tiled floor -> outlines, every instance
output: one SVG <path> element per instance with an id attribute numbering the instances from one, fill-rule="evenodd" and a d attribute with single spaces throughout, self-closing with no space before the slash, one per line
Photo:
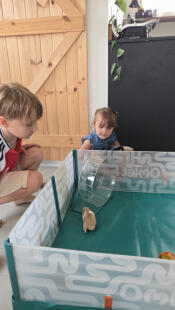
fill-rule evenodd
<path id="1" fill-rule="evenodd" d="M 0 229 L 0 309 L 3 310 L 12 310 L 11 299 L 12 292 L 9 277 L 8 271 L 6 263 L 5 255 L 4 251 L 3 242 L 7 237 L 10 231 L 23 213 L 25 212 L 26 206 L 15 206 L 14 203 L 6 203 L 8 204 L 0 205 L 0 218 L 4 219 L 4 223 L 3 225 Z M 50 162 L 47 161 L 43 162 L 39 170 L 43 173 L 44 181 L 47 182 L 47 181 L 50 177 L 50 176 L 54 175 L 55 169 L 59 166 L 61 162 Z"/>

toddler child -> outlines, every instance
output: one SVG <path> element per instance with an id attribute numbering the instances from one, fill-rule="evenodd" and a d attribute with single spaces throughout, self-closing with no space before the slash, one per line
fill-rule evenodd
<path id="1" fill-rule="evenodd" d="M 117 112 L 116 112 L 110 108 L 104 107 L 106 108 L 101 108 L 96 110 L 93 122 L 93 131 L 89 133 L 89 135 L 83 138 L 82 139 L 82 144 L 80 148 L 80 149 L 105 150 L 109 150 L 115 147 L 120 149 L 121 148 L 122 149 L 116 135 L 115 129 L 117 125 Z"/>
<path id="2" fill-rule="evenodd" d="M 18 204 L 32 201 L 35 197 L 33 193 L 39 190 L 42 186 L 42 176 L 40 172 L 36 171 L 43 159 L 42 150 L 38 144 L 27 144 L 22 146 L 22 138 L 28 139 L 37 129 L 37 122 L 42 115 L 43 110 L 39 99 L 27 89 L 18 83 L 0 84 L 0 205 L 12 201 Z"/>

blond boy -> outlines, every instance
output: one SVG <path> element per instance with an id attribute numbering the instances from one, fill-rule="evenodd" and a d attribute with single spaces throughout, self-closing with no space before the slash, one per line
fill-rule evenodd
<path id="1" fill-rule="evenodd" d="M 22 138 L 26 139 L 33 135 L 37 129 L 37 122 L 43 114 L 42 106 L 38 98 L 27 89 L 18 83 L 10 83 L 6 84 L 0 85 L 0 204 L 1 204 L 13 201 L 17 204 L 33 201 L 34 197 L 33 193 L 37 191 L 41 188 L 43 180 L 41 173 L 36 171 L 43 159 L 42 150 L 39 145 L 31 144 L 22 145 Z"/>

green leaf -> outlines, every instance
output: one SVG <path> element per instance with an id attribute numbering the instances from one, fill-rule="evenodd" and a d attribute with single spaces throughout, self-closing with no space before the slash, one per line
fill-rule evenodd
<path id="1" fill-rule="evenodd" d="M 119 66 L 116 71 L 116 73 L 119 77 L 122 69 L 122 66 Z"/>
<path id="2" fill-rule="evenodd" d="M 124 12 L 125 14 L 127 7 L 125 0 L 116 0 L 115 3 L 120 9 L 122 12 L 123 10 L 123 14 Z"/>
<path id="3" fill-rule="evenodd" d="M 117 25 L 115 29 L 117 33 L 118 33 L 122 26 L 121 25 L 120 23 L 119 25 Z"/>
<path id="4" fill-rule="evenodd" d="M 112 15 L 112 16 L 109 21 L 109 22 L 107 23 L 112 24 L 115 17 L 115 15 Z"/>
<path id="5" fill-rule="evenodd" d="M 113 79 L 113 81 L 116 81 L 119 77 L 117 74 Z"/>
<path id="6" fill-rule="evenodd" d="M 113 63 L 111 67 L 111 75 L 112 75 L 116 67 L 116 63 Z"/>
<path id="7" fill-rule="evenodd" d="M 114 39 L 112 42 L 111 49 L 114 49 L 112 48 L 116 45 L 116 41 Z"/>
<path id="8" fill-rule="evenodd" d="M 124 50 L 120 48 L 118 48 L 117 52 L 117 56 L 116 54 L 117 58 L 121 57 L 124 53 Z"/>

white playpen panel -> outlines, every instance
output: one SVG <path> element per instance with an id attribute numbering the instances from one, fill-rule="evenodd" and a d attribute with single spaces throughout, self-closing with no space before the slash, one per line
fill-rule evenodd
<path id="1" fill-rule="evenodd" d="M 103 307 L 104 305 L 104 295 L 111 295 L 113 298 L 113 308 L 120 308 L 136 310 L 159 310 L 164 309 L 169 310 L 173 310 L 175 306 L 175 262 L 156 259 L 117 255 L 76 251 L 42 247 L 22 246 L 14 245 L 13 250 L 20 293 L 21 300 L 35 300 L 69 305 Z"/>
<path id="2" fill-rule="evenodd" d="M 9 239 L 12 244 L 35 245 L 51 246 L 58 232 L 58 224 L 57 215 L 53 190 L 52 183 L 50 179 L 48 182 L 30 205 L 9 234 Z"/>

